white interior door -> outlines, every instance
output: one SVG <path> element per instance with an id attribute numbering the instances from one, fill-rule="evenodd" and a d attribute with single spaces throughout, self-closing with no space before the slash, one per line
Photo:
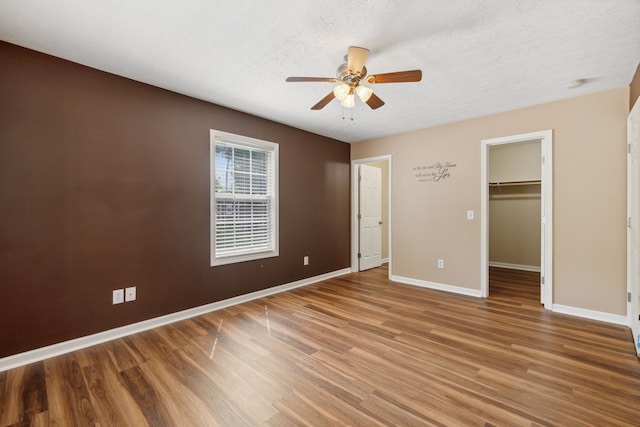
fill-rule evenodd
<path id="1" fill-rule="evenodd" d="M 640 357 L 640 321 L 639 317 L 640 307 L 640 262 L 639 258 L 640 230 L 639 204 L 640 194 L 639 170 L 640 166 L 638 159 L 640 142 L 640 102 L 637 102 L 628 117 L 628 130 L 627 134 L 628 142 L 627 171 L 627 203 L 628 217 L 627 240 L 627 286 L 628 290 L 627 305 L 628 322 L 633 335 L 637 353 Z"/>
<path id="2" fill-rule="evenodd" d="M 381 216 L 382 212 L 381 195 L 381 169 L 363 164 L 359 168 L 359 234 L 360 238 L 359 247 L 359 271 L 381 266 Z"/>

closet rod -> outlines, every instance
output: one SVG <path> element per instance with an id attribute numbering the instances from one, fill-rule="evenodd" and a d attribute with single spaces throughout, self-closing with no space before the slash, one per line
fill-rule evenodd
<path id="1" fill-rule="evenodd" d="M 489 199 L 538 199 L 542 198 L 540 193 L 536 193 L 534 194 L 494 194 L 490 195 Z"/>

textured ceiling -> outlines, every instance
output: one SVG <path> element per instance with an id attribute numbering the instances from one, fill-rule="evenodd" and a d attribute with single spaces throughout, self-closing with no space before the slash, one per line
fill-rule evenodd
<path id="1" fill-rule="evenodd" d="M 0 39 L 109 72 L 347 142 L 355 142 L 629 85 L 640 59 L 640 0 L 340 0 L 266 0 L 184 0 L 179 2 L 167 0 L 1 0 L 0 5 Z M 331 91 L 331 83 L 284 83 L 287 76 L 333 77 L 350 44 L 371 49 L 366 68 L 373 74 L 422 68 L 423 82 L 375 85 L 375 93 L 387 103 L 375 112 L 360 102 L 343 120 L 343 108 L 335 100 L 319 112 L 309 108 Z M 566 84 L 575 79 L 587 79 L 584 86 L 567 90 Z"/>

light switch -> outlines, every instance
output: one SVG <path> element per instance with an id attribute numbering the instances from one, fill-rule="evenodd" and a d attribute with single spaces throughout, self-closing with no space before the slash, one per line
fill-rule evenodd
<path id="1" fill-rule="evenodd" d="M 474 218 L 474 211 L 472 210 L 467 210 L 467 220 L 473 220 Z"/>

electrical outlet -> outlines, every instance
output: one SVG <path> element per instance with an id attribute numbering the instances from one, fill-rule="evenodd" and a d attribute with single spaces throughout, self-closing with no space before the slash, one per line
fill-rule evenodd
<path id="1" fill-rule="evenodd" d="M 135 301 L 136 299 L 136 287 L 128 287 L 126 288 L 125 289 L 125 300 L 126 302 Z"/>
<path id="2" fill-rule="evenodd" d="M 122 289 L 116 289 L 118 290 L 113 290 L 112 300 L 112 304 L 119 304 L 124 303 L 124 290 Z"/>
<path id="3" fill-rule="evenodd" d="M 309 265 L 309 256 L 304 256 L 303 261 L 303 265 Z"/>
<path id="4" fill-rule="evenodd" d="M 444 260 L 442 259 L 438 259 L 437 264 L 438 269 L 444 269 Z"/>
<path id="5" fill-rule="evenodd" d="M 474 211 L 472 210 L 467 210 L 467 220 L 473 220 L 474 218 Z"/>

